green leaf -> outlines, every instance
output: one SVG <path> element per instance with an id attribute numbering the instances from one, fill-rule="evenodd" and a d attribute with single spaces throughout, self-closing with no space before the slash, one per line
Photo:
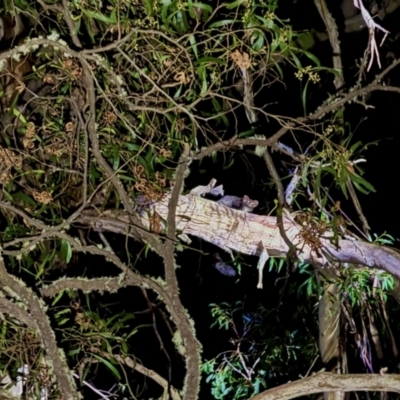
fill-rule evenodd
<path id="1" fill-rule="evenodd" d="M 81 349 L 77 348 L 79 349 L 75 349 L 68 351 L 68 355 L 71 356 L 71 357 L 76 355 L 80 353 L 81 351 Z"/>
<path id="2" fill-rule="evenodd" d="M 365 187 L 368 190 L 372 192 L 376 192 L 375 188 L 367 181 L 356 173 L 351 173 L 349 174 L 348 174 L 351 180 L 354 184 L 356 183 L 361 185 Z"/>
<path id="3" fill-rule="evenodd" d="M 188 0 L 187 3 L 189 14 L 191 18 L 196 19 L 196 14 L 194 10 L 193 3 L 193 1 L 192 0 Z"/>
<path id="4" fill-rule="evenodd" d="M 210 28 L 218 28 L 224 26 L 233 24 L 236 21 L 232 19 L 226 19 L 224 20 L 218 21 L 210 25 Z"/>
<path id="5" fill-rule="evenodd" d="M 34 207 L 38 206 L 37 205 L 37 203 L 29 196 L 21 192 L 18 192 L 12 195 L 14 201 L 15 200 L 21 200 L 30 205 Z"/>
<path id="6" fill-rule="evenodd" d="M 280 63 L 275 62 L 274 68 L 276 69 L 278 73 L 281 80 L 285 79 L 284 78 L 283 70 L 282 69 L 280 65 L 278 64 Z"/>
<path id="7" fill-rule="evenodd" d="M 249 129 L 251 130 L 247 130 L 238 134 L 238 138 L 252 136 L 250 135 L 254 135 L 254 129 Z"/>
<path id="8" fill-rule="evenodd" d="M 341 181 L 339 184 L 340 187 L 346 199 L 348 199 L 347 187 L 345 182 Z"/>
<path id="9" fill-rule="evenodd" d="M 298 51 L 303 54 L 307 57 L 312 61 L 316 64 L 315 65 L 319 67 L 321 64 L 318 58 L 313 54 L 305 50 L 299 49 Z"/>
<path id="10" fill-rule="evenodd" d="M 190 35 L 189 36 L 189 40 L 191 44 L 191 46 L 193 50 L 193 52 L 197 60 L 199 58 L 197 44 L 195 36 L 192 34 Z"/>
<path id="11" fill-rule="evenodd" d="M 64 293 L 64 290 L 61 290 L 57 295 L 54 300 L 53 299 L 52 306 L 53 306 L 60 300 Z"/>
<path id="12" fill-rule="evenodd" d="M 24 116 L 23 115 L 18 109 L 14 108 L 12 110 L 14 116 L 15 116 L 24 124 L 28 123 L 27 122 Z"/>
<path id="13" fill-rule="evenodd" d="M 60 256 L 65 260 L 67 264 L 69 263 L 72 257 L 72 248 L 70 244 L 67 240 L 62 239 L 61 242 L 60 252 Z"/>
<path id="14" fill-rule="evenodd" d="M 153 14 L 153 1 L 151 0 L 144 0 L 144 2 L 146 10 L 147 15 L 150 16 Z"/>
<path id="15" fill-rule="evenodd" d="M 209 56 L 208 56 L 198 59 L 194 64 L 194 65 L 209 64 L 207 63 L 214 64 L 225 65 L 225 61 L 222 59 L 217 58 Z"/>
<path id="16" fill-rule="evenodd" d="M 228 165 L 224 165 L 223 168 L 223 170 L 226 170 L 230 168 L 234 163 L 235 159 L 233 158 L 232 158 Z"/>
<path id="17" fill-rule="evenodd" d="M 55 316 L 57 317 L 55 318 L 58 318 L 63 315 L 66 314 L 71 314 L 71 309 L 69 308 L 65 308 L 61 310 L 56 312 Z"/>
<path id="18" fill-rule="evenodd" d="M 256 18 L 263 23 L 264 26 L 263 27 L 267 29 L 271 30 L 275 24 L 273 20 L 271 19 L 267 19 L 262 17 L 258 15 L 254 15 L 255 19 Z"/>
<path id="19" fill-rule="evenodd" d="M 255 42 L 254 43 L 252 46 L 253 50 L 258 51 L 260 51 L 263 47 L 265 43 L 264 42 L 264 36 L 262 32 L 258 31 L 252 35 L 251 42 Z"/>
<path id="20" fill-rule="evenodd" d="M 364 144 L 360 141 L 359 141 L 355 143 L 350 147 L 350 151 L 353 153 L 361 146 Z"/>
<path id="21" fill-rule="evenodd" d="M 173 96 L 174 99 L 178 99 L 180 96 L 183 89 L 183 87 L 181 84 L 176 91 Z"/>
<path id="22" fill-rule="evenodd" d="M 301 50 L 307 50 L 314 47 L 315 43 L 315 40 L 313 32 L 309 31 L 308 31 L 298 35 L 296 39 L 295 39 L 299 46 Z"/>
<path id="23" fill-rule="evenodd" d="M 353 184 L 357 189 L 357 190 L 364 194 L 369 194 L 369 191 L 363 188 L 363 186 L 358 183 L 354 181 L 353 180 Z"/>
<path id="24" fill-rule="evenodd" d="M 289 53 L 291 57 L 296 65 L 296 66 L 298 69 L 302 69 L 302 65 L 299 59 L 292 49 L 289 49 Z"/>
<path id="25" fill-rule="evenodd" d="M 123 142 L 125 147 L 130 151 L 138 152 L 141 148 L 141 146 L 127 142 Z"/>
<path id="26" fill-rule="evenodd" d="M 119 167 L 120 163 L 120 159 L 119 148 L 117 146 L 113 146 L 113 168 L 115 172 Z"/>
<path id="27" fill-rule="evenodd" d="M 38 270 L 36 274 L 35 275 L 35 279 L 38 279 L 44 274 L 45 270 L 45 266 L 47 262 L 51 259 L 52 255 L 53 254 L 47 254 L 44 260 L 40 264 L 38 268 Z"/>
<path id="28" fill-rule="evenodd" d="M 129 350 L 129 348 L 125 340 L 124 340 L 121 342 L 121 346 L 123 354 L 128 354 Z"/>
<path id="29" fill-rule="evenodd" d="M 170 20 L 168 17 L 168 10 L 171 3 L 170 1 L 166 1 L 162 3 L 164 4 L 163 5 L 161 9 L 161 17 L 162 21 L 165 25 L 166 30 L 167 29 L 169 28 Z"/>
<path id="30" fill-rule="evenodd" d="M 87 8 L 81 8 L 82 13 L 88 17 L 91 18 L 107 23 L 112 24 L 116 23 L 117 21 L 115 13 L 112 13 L 109 17 L 103 14 L 96 12 L 91 11 L 86 9 Z"/>
<path id="31" fill-rule="evenodd" d="M 304 115 L 307 115 L 307 90 L 309 82 L 308 79 L 307 81 L 302 92 L 302 101 L 303 111 Z"/>
<path id="32" fill-rule="evenodd" d="M 225 4 L 226 8 L 229 10 L 238 8 L 243 2 L 243 0 L 235 0 L 234 2 L 227 4 Z"/>
<path id="33" fill-rule="evenodd" d="M 197 72 L 201 80 L 201 90 L 199 95 L 200 97 L 204 96 L 208 89 L 208 85 L 207 80 L 206 70 L 204 65 L 200 65 L 197 69 Z"/>
<path id="34" fill-rule="evenodd" d="M 208 13 L 212 13 L 213 9 L 211 5 L 203 3 L 193 3 L 193 7 L 195 8 L 199 8 L 207 12 Z"/>

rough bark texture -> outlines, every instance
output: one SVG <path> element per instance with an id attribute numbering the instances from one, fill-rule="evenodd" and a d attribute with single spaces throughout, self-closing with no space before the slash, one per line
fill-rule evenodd
<path id="1" fill-rule="evenodd" d="M 375 391 L 400 393 L 400 375 L 359 374 L 341 375 L 330 373 L 319 373 L 307 378 L 285 384 L 275 388 L 266 391 L 252 398 L 252 400 L 286 400 L 308 395 L 324 392 L 329 392 L 340 391 L 344 392 L 361 391 Z"/>
<path id="2" fill-rule="evenodd" d="M 176 231 L 182 234 L 196 236 L 213 244 L 228 252 L 232 250 L 245 254 L 259 256 L 263 248 L 268 251 L 269 256 L 276 257 L 285 257 L 288 251 L 288 246 L 280 236 L 276 217 L 257 215 L 229 208 L 216 202 L 192 195 L 180 195 L 176 210 Z M 299 226 L 290 215 L 283 217 L 284 229 L 288 237 L 298 250 L 297 254 L 300 259 L 319 267 L 326 267 L 331 266 L 333 262 L 337 262 L 374 267 L 385 270 L 400 279 L 400 254 L 394 250 L 384 246 L 379 246 L 356 240 L 339 240 L 336 246 L 333 242 L 333 235 L 328 231 L 319 234 L 306 226 Z M 97 230 L 113 232 L 130 235 L 130 219 L 128 214 L 120 211 L 108 211 L 95 217 L 91 216 L 84 217 L 79 221 L 89 223 Z M 141 211 L 141 220 L 145 228 L 157 232 L 163 232 L 166 228 L 165 223 L 168 213 L 169 194 L 165 194 L 160 200 L 147 207 L 146 211 Z"/>

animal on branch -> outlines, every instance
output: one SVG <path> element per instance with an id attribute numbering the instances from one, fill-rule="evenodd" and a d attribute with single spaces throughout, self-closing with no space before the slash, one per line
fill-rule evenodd
<path id="1" fill-rule="evenodd" d="M 255 200 L 250 199 L 247 195 L 242 196 L 244 197 L 232 196 L 225 196 L 218 200 L 217 203 L 222 204 L 228 207 L 241 210 L 243 211 L 252 213 L 254 209 L 258 206 L 259 202 Z"/>
<path id="2" fill-rule="evenodd" d="M 233 251 L 258 257 L 259 280 L 257 287 L 262 289 L 262 271 L 269 257 L 286 257 L 290 248 L 280 234 L 277 217 L 258 215 L 231 208 L 217 202 L 200 197 L 215 190 L 215 179 L 208 185 L 195 188 L 187 195 L 179 195 L 175 216 L 176 228 L 179 233 L 178 237 L 190 244 L 188 235 L 198 237 L 224 250 L 233 257 Z M 296 248 L 297 259 L 309 263 L 318 268 L 325 268 L 339 264 L 345 266 L 352 264 L 385 270 L 400 279 L 400 253 L 386 246 L 380 246 L 358 240 L 342 239 L 335 237 L 334 233 L 327 230 L 310 230 L 306 223 L 297 223 L 293 214 L 283 214 L 283 228 L 289 240 Z M 136 199 L 140 213 L 140 220 L 145 230 L 161 233 L 165 231 L 170 197 L 170 193 L 166 193 L 154 202 L 141 196 Z M 95 216 L 91 211 L 76 221 L 92 225 L 95 230 L 115 232 L 138 238 L 131 230 L 132 222 L 128 213 L 121 211 L 107 211 Z M 219 192 L 223 189 L 218 187 Z"/>

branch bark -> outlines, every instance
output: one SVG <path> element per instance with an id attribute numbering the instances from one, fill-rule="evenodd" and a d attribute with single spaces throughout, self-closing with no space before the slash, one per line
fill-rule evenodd
<path id="1" fill-rule="evenodd" d="M 51 327 L 49 319 L 45 312 L 45 305 L 36 295 L 32 290 L 25 286 L 25 284 L 12 275 L 8 273 L 5 267 L 3 258 L 0 258 L 0 287 L 2 291 L 12 298 L 22 303 L 25 309 L 20 312 L 16 312 L 17 308 L 11 298 L 9 301 L 10 305 L 1 304 L 3 311 L 9 312 L 18 318 L 29 326 L 33 325 L 52 364 L 60 392 L 62 398 L 66 400 L 76 400 L 80 398 L 66 361 L 65 355 L 62 350 L 58 348 L 54 333 Z"/>
<path id="2" fill-rule="evenodd" d="M 319 373 L 308 378 L 288 383 L 264 392 L 252 398 L 252 400 L 286 400 L 322 392 L 331 392 L 340 391 L 344 392 L 363 391 L 375 391 L 400 393 L 400 375 L 359 374 L 338 375 L 331 373 Z"/>
<path id="3" fill-rule="evenodd" d="M 289 247 L 280 235 L 276 217 L 257 215 L 229 208 L 219 203 L 191 195 L 181 195 L 176 206 L 176 230 L 184 234 L 196 236 L 213 244 L 228 252 L 232 250 L 245 254 L 258 256 L 260 252 L 260 242 L 271 257 L 286 257 Z M 289 240 L 297 247 L 299 258 L 317 267 L 329 267 L 332 263 L 353 264 L 384 270 L 400 279 L 400 253 L 390 248 L 360 241 L 343 239 L 339 240 L 337 246 L 333 241 L 333 234 L 328 231 L 320 233 L 313 231 L 308 227 L 297 224 L 291 215 L 283 216 L 283 227 Z M 90 224 L 95 230 L 120 233 L 129 231 L 130 222 L 129 215 L 121 211 L 115 212 L 109 211 L 97 216 L 89 215 L 83 216 L 76 221 L 80 223 Z M 150 209 L 150 214 L 155 212 L 166 222 L 168 215 L 168 206 L 170 194 L 166 194 L 161 200 L 153 204 Z M 141 216 L 142 225 L 150 229 L 149 215 L 143 212 Z M 161 230 L 166 229 L 166 224 L 162 223 Z"/>

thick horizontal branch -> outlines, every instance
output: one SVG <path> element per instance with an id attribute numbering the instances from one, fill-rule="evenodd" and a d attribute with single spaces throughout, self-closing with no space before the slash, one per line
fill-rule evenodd
<path id="1" fill-rule="evenodd" d="M 280 235 L 276 217 L 257 215 L 229 208 L 216 202 L 192 195 L 180 195 L 176 209 L 176 231 L 181 234 L 196 236 L 213 244 L 228 252 L 232 250 L 245 254 L 259 256 L 262 250 L 266 250 L 269 256 L 276 257 L 285 257 L 289 248 Z M 283 216 L 283 227 L 290 241 L 296 246 L 298 258 L 319 267 L 328 267 L 334 262 L 353 264 L 379 268 L 388 272 L 400 279 L 400 254 L 394 250 L 384 246 L 379 246 L 356 240 L 340 240 L 335 244 L 333 238 L 333 234 L 328 231 L 317 232 L 315 227 L 302 226 L 295 222 L 292 216 Z M 109 211 L 96 216 L 90 215 L 83 216 L 79 221 L 91 225 L 94 229 L 132 235 L 129 216 L 125 213 Z M 150 206 L 147 212 L 141 212 L 141 223 L 149 230 L 160 232 L 165 232 L 168 213 L 169 194 L 165 194 L 163 198 Z M 157 220 L 161 221 L 158 226 L 154 226 Z M 155 213 L 161 218 L 152 218 Z"/>
<path id="2" fill-rule="evenodd" d="M 286 384 L 266 391 L 252 398 L 251 400 L 287 400 L 303 396 L 324 392 L 332 392 L 339 391 L 343 392 L 364 391 L 375 391 L 400 393 L 400 375 L 381 374 L 358 374 L 340 375 L 332 373 L 319 373 L 307 378 Z"/>

